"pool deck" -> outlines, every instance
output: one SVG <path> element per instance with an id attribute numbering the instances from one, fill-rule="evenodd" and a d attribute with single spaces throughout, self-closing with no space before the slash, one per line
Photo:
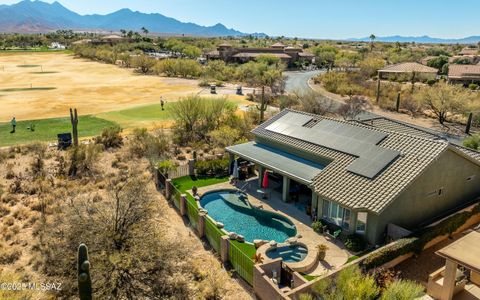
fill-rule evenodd
<path id="1" fill-rule="evenodd" d="M 238 188 L 243 190 L 248 195 L 248 199 L 251 204 L 255 206 L 260 206 L 265 210 L 275 212 L 287 217 L 293 222 L 297 229 L 297 235 L 303 236 L 297 240 L 306 245 L 310 251 L 316 251 L 316 246 L 320 244 L 325 244 L 328 248 L 325 260 L 317 263 L 307 274 L 314 276 L 322 275 L 334 270 L 346 263 L 351 254 L 340 241 L 333 240 L 315 232 L 310 226 L 312 222 L 310 217 L 290 203 L 286 203 L 281 200 L 281 194 L 273 190 L 268 190 L 268 199 L 262 199 L 262 195 L 257 192 L 257 180 L 249 180 L 247 187 L 245 182 L 239 182 L 236 187 L 228 182 L 199 188 L 198 191 L 201 194 L 212 190 L 223 189 L 233 189 Z M 267 262 L 269 257 L 264 257 Z"/>

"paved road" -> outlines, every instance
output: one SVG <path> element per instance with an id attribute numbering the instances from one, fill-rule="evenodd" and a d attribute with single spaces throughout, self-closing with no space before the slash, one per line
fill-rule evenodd
<path id="1" fill-rule="evenodd" d="M 287 76 L 285 89 L 287 93 L 296 91 L 302 93 L 304 93 L 312 90 L 308 83 L 311 78 L 316 76 L 326 71 L 324 70 L 314 70 L 312 71 L 288 71 L 283 73 Z M 464 138 L 446 133 L 440 132 L 425 128 L 422 128 L 434 133 L 451 142 L 458 144 L 462 144 Z M 365 111 L 356 116 L 358 120 L 362 120 L 369 119 L 382 116 L 378 115 L 371 112 Z M 333 108 L 335 110 L 339 108 L 342 103 L 333 99 L 334 103 Z M 411 124 L 409 125 L 416 126 Z"/>
<path id="2" fill-rule="evenodd" d="M 311 89 L 308 84 L 308 82 L 311 78 L 316 76 L 326 71 L 323 70 L 315 70 L 311 71 L 287 71 L 283 73 L 287 76 L 285 88 L 286 92 L 292 92 L 297 91 L 302 93 L 310 91 Z"/>

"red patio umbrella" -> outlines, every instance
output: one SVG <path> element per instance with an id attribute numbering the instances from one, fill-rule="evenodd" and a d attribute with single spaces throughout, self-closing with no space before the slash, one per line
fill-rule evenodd
<path id="1" fill-rule="evenodd" d="M 262 187 L 266 189 L 267 187 L 268 189 L 268 172 L 266 171 L 265 170 L 262 183 Z"/>

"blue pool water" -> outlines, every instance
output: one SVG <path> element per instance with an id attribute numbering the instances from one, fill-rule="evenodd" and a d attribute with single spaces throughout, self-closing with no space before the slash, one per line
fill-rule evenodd
<path id="1" fill-rule="evenodd" d="M 214 191 L 204 194 L 200 200 L 200 205 L 208 211 L 208 215 L 216 221 L 224 224 L 224 229 L 230 232 L 234 232 L 245 237 L 245 240 L 251 242 L 256 239 L 269 240 L 274 240 L 278 242 L 283 242 L 288 238 L 296 235 L 296 229 L 294 224 L 285 217 L 275 213 L 254 208 L 251 207 L 246 195 L 235 190 L 222 190 L 218 191 Z"/>
<path id="2" fill-rule="evenodd" d="M 306 257 L 308 253 L 308 249 L 301 245 L 293 245 L 289 246 L 284 246 L 273 249 L 267 251 L 266 254 L 269 258 L 274 259 L 281 257 L 282 258 L 284 262 L 297 262 L 302 261 Z"/>

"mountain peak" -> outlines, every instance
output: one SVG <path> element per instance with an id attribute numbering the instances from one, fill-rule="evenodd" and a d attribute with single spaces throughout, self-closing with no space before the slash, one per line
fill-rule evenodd
<path id="1" fill-rule="evenodd" d="M 104 15 L 95 14 L 89 15 L 80 15 L 67 9 L 60 3 L 56 1 L 51 4 L 38 0 L 25 0 L 12 5 L 0 5 L 0 28 L 6 32 L 47 32 L 61 29 L 84 30 L 118 30 L 122 29 L 129 30 L 138 30 L 142 27 L 148 28 L 149 31 L 153 33 L 180 34 L 202 36 L 239 36 L 246 34 L 229 28 L 220 23 L 213 26 L 202 26 L 197 24 L 181 22 L 175 19 L 167 17 L 159 13 L 154 13 L 148 14 L 124 8 L 112 13 Z"/>

